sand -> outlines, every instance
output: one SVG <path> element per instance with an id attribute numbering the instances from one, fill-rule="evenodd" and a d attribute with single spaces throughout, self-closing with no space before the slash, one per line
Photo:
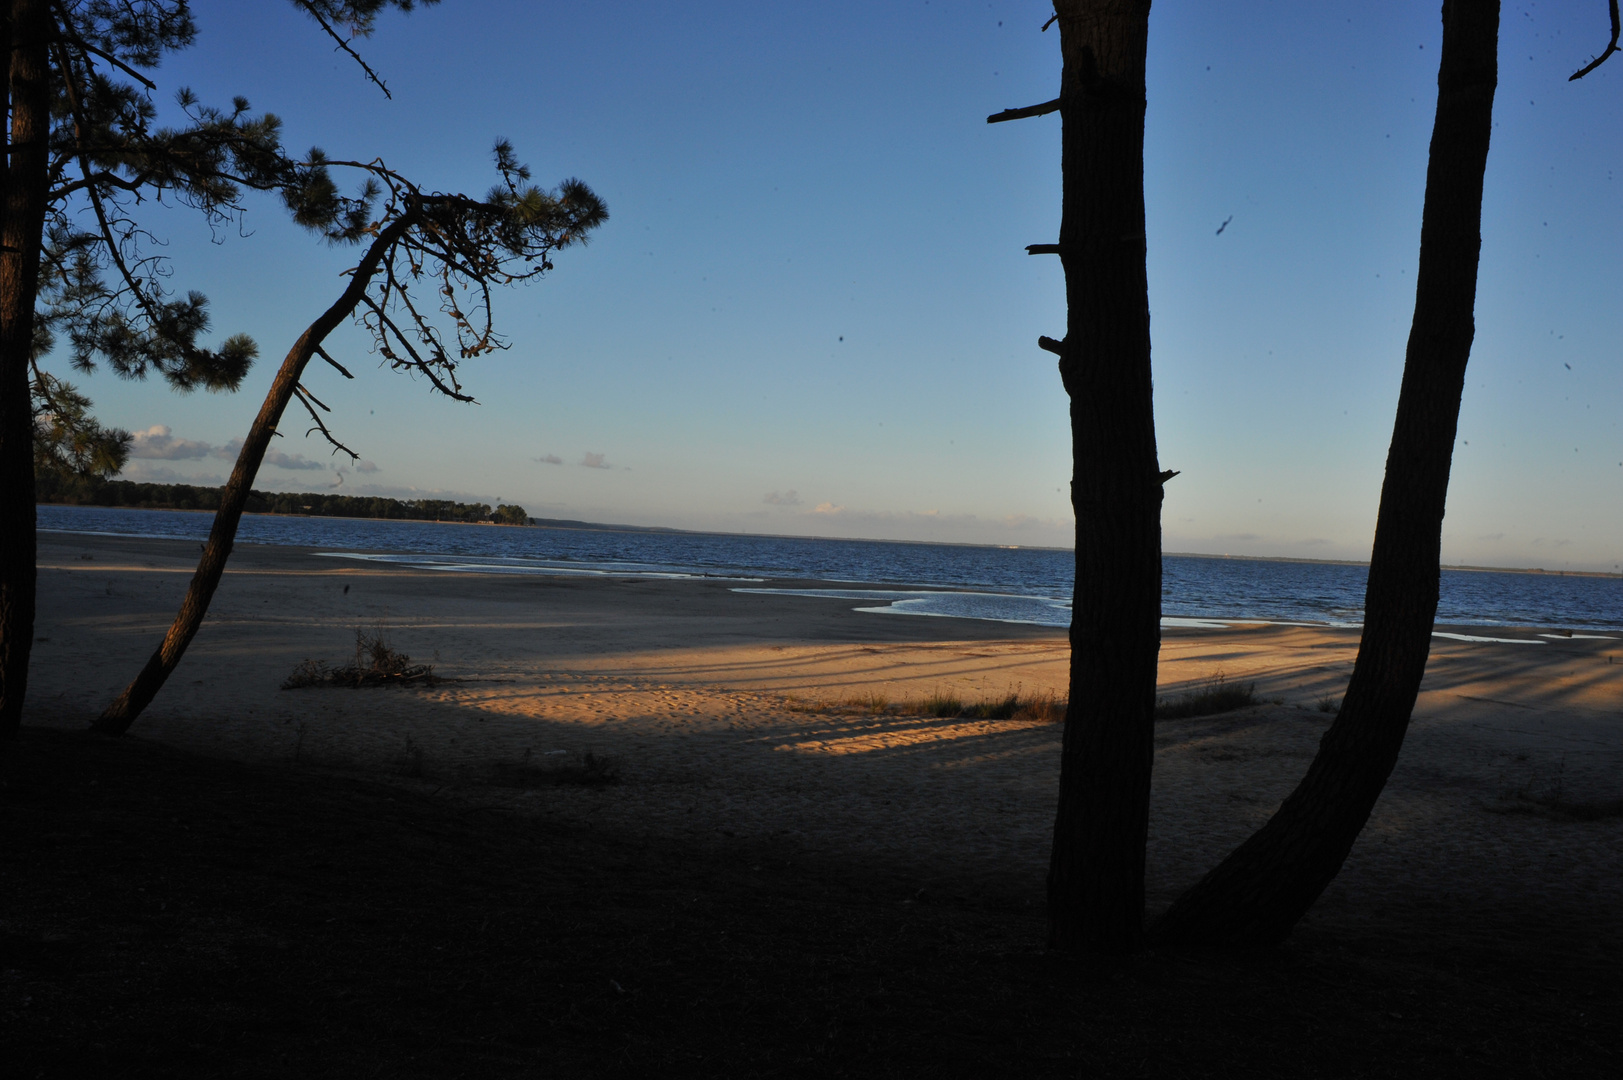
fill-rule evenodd
<path id="1" fill-rule="evenodd" d="M 537 813 L 631 837 L 705 839 L 888 867 L 936 891 L 1040 898 L 1058 772 L 1059 727 L 1034 720 L 985 721 L 873 715 L 838 704 L 861 698 L 1065 693 L 1068 643 L 1050 627 L 855 612 L 853 601 L 739 593 L 720 581 L 526 577 L 437 572 L 320 556 L 310 549 L 239 546 L 205 624 L 181 666 L 132 734 L 209 754 L 385 776 L 494 813 Z M 1623 881 L 1623 638 L 1451 628 L 1508 642 L 1437 639 L 1403 755 L 1347 865 L 1314 912 L 1316 920 L 1369 921 L 1402 906 L 1469 900 L 1477 912 L 1534 903 L 1553 913 L 1616 914 Z M 1330 718 L 1317 704 L 1344 688 L 1358 643 L 1352 629 L 1234 624 L 1227 628 L 1166 630 L 1160 676 L 1166 694 L 1217 676 L 1255 684 L 1265 704 L 1220 717 L 1159 723 L 1148 857 L 1151 909 L 1162 906 L 1262 822 L 1303 773 Z M 199 549 L 193 542 L 41 534 L 38 623 L 26 723 L 64 727 L 84 726 L 138 669 L 174 616 Z M 382 628 L 396 647 L 453 680 L 427 689 L 278 689 L 303 659 L 347 660 L 357 627 Z M 611 762 L 619 782 L 602 787 L 549 781 L 578 774 L 588 754 Z"/>

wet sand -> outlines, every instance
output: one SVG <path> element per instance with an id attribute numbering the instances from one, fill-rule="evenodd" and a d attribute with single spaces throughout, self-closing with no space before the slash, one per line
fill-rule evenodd
<path id="1" fill-rule="evenodd" d="M 500 811 L 532 812 L 633 837 L 752 843 L 902 869 L 939 890 L 1040 896 L 1057 777 L 1060 728 L 1040 721 L 935 720 L 828 707 L 856 699 L 1064 694 L 1068 644 L 1052 627 L 853 612 L 850 600 L 731 593 L 728 582 L 475 575 L 324 558 L 306 549 L 239 546 L 205 625 L 176 674 L 132 734 L 241 761 L 292 762 L 375 775 Z M 1445 900 L 1615 914 L 1623 879 L 1623 640 L 1459 629 L 1516 643 L 1438 639 L 1401 761 L 1346 867 L 1314 913 L 1318 920 L 1377 920 L 1395 905 Z M 1317 707 L 1344 687 L 1358 643 L 1354 630 L 1236 624 L 1227 629 L 1167 629 L 1162 640 L 1162 692 L 1171 694 L 1217 676 L 1254 684 L 1265 703 L 1224 717 L 1158 723 L 1148 880 L 1152 907 L 1163 905 L 1265 819 L 1305 769 L 1331 716 Z M 42 534 L 39 614 L 26 723 L 74 728 L 86 724 L 154 649 L 183 595 L 199 547 L 191 542 Z M 382 628 L 394 646 L 454 681 L 423 689 L 278 689 L 301 660 L 348 660 L 357 627 Z M 620 781 L 606 787 L 557 782 L 590 755 L 611 761 Z"/>

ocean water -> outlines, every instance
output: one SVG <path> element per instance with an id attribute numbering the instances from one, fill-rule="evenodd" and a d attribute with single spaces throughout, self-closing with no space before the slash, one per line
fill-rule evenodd
<path id="1" fill-rule="evenodd" d="M 1063 550 L 717 534 L 525 528 L 360 519 L 244 515 L 238 542 L 318 548 L 326 556 L 474 573 L 641 576 L 727 579 L 738 589 L 851 598 L 862 611 L 1069 625 L 1073 553 Z M 1361 622 L 1366 570 L 1361 565 L 1169 555 L 1163 560 L 1163 612 L 1167 625 L 1219 625 L 1237 620 L 1355 626 Z M 1623 631 L 1623 577 L 1444 570 L 1437 622 L 1444 625 Z M 43 531 L 206 540 L 211 513 L 41 505 L 37 525 Z M 882 590 L 841 588 L 858 584 L 885 586 Z"/>

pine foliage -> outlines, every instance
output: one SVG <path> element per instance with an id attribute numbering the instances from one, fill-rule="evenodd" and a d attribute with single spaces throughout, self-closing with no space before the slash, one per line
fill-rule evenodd
<path id="1" fill-rule="evenodd" d="M 173 292 L 162 242 L 142 225 L 135 211 L 145 201 L 195 209 L 216 229 L 238 222 L 245 209 L 244 192 L 275 192 L 295 223 L 337 243 L 364 238 L 379 189 L 368 182 L 348 197 L 339 190 L 319 151 L 295 157 L 282 144 L 282 121 L 272 113 L 258 113 L 240 96 L 225 106 L 205 105 L 187 88 L 174 91 L 180 123 L 159 123 L 154 72 L 169 53 L 194 45 L 197 31 L 188 0 L 63 0 L 51 6 L 55 24 L 50 53 L 49 199 L 36 305 L 35 415 L 50 417 L 35 433 L 44 440 L 35 453 L 65 466 L 87 461 L 95 471 L 121 459 L 80 398 L 69 385 L 43 371 L 39 359 L 60 340 L 74 369 L 88 373 L 103 363 L 124 378 L 160 375 L 176 390 L 235 390 L 258 355 L 252 338 L 235 333 L 211 344 L 207 297 L 196 291 Z M 383 9 L 413 10 L 412 0 L 290 0 L 351 53 L 346 41 L 369 34 Z M 98 453 L 65 452 L 68 447 L 101 447 Z"/>

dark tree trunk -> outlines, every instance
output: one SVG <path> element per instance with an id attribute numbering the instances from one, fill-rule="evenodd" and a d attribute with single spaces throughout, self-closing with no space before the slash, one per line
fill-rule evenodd
<path id="1" fill-rule="evenodd" d="M 1127 953 L 1142 946 L 1145 850 L 1153 750 L 1153 725 L 1160 629 L 1160 519 L 1163 489 L 1154 436 L 1143 183 L 1145 77 L 1149 0 L 1061 0 L 1055 4 L 1064 60 L 1061 89 L 1063 204 L 1058 250 L 1065 270 L 1068 308 L 1067 338 L 1058 345 L 1060 369 L 1071 403 L 1076 548 L 1069 706 L 1064 730 L 1060 789 L 1048 882 L 1050 943 L 1053 948 L 1101 953 Z"/>
<path id="2" fill-rule="evenodd" d="M 29 377 L 41 243 L 47 200 L 47 140 L 49 125 L 49 81 L 48 48 L 52 25 L 47 0 L 11 0 L 2 34 L 8 61 L 9 163 L 0 163 L 4 170 L 4 190 L 0 200 L 0 380 L 0 552 L 0 741 L 16 737 L 25 697 L 35 611 L 36 558 L 33 457 L 33 422 L 30 404 Z"/>
<path id="3" fill-rule="evenodd" d="M 380 232 L 355 270 L 342 296 L 301 335 L 287 355 L 241 449 L 229 481 L 225 486 L 205 550 L 177 616 L 162 643 L 141 671 L 93 724 L 94 729 L 108 735 L 122 735 L 154 698 L 181 659 L 200 626 L 222 576 L 252 484 L 268 446 L 308 364 L 323 340 L 357 306 L 390 247 L 416 223 L 416 214 L 410 211 Z"/>
<path id="4" fill-rule="evenodd" d="M 1439 93 L 1427 177 L 1414 317 L 1380 504 L 1367 586 L 1364 629 L 1353 675 L 1341 707 L 1304 779 L 1265 826 L 1174 904 L 1154 929 L 1155 939 L 1172 944 L 1254 946 L 1280 941 L 1334 878 L 1364 825 L 1396 761 L 1424 672 L 1438 599 L 1441 530 L 1464 376 L 1472 342 L 1483 186 L 1497 76 L 1498 0 L 1447 0 L 1443 7 L 1443 45 L 1438 79 Z"/>

